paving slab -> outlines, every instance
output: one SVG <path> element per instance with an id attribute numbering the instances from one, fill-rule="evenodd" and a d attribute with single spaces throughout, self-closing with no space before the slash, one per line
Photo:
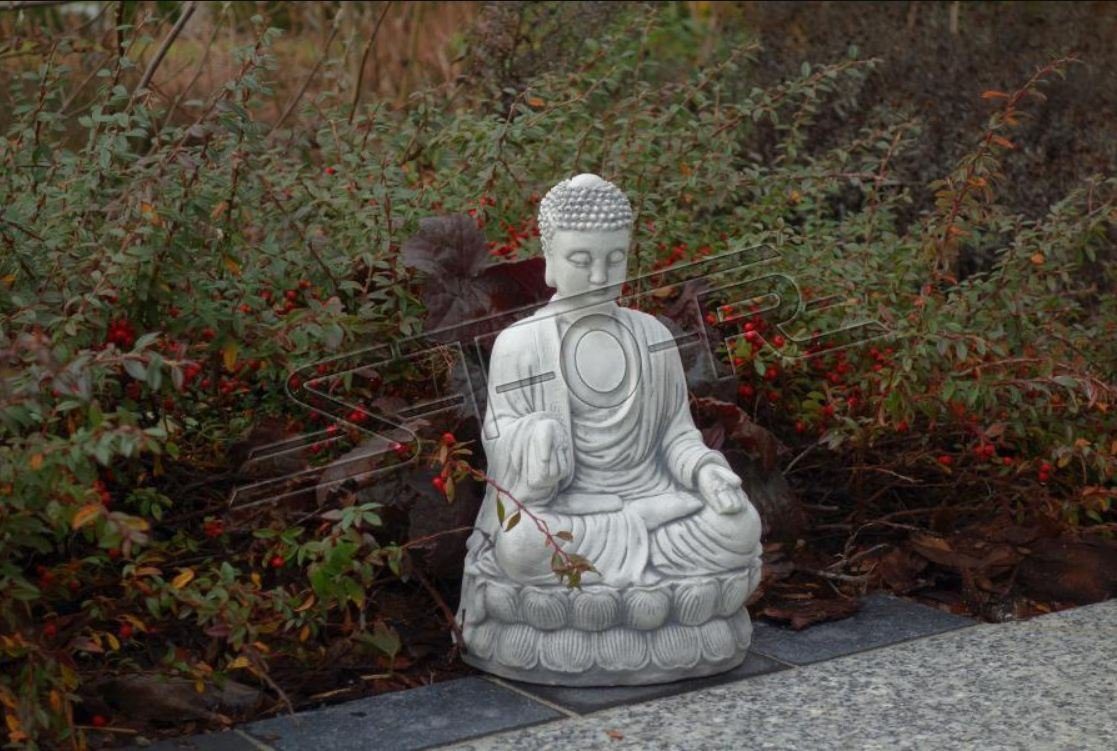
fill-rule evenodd
<path id="1" fill-rule="evenodd" d="M 976 624 L 974 620 L 888 595 L 876 594 L 862 599 L 860 611 L 843 620 L 816 624 L 800 631 L 759 620 L 754 626 L 751 650 L 790 664 L 805 665 Z"/>
<path id="2" fill-rule="evenodd" d="M 611 709 L 450 746 L 455 751 L 602 749 L 668 751 L 798 751 L 802 749 L 937 749 L 1111 751 L 1117 738 L 1117 599 L 1020 622 L 979 625 L 676 696 Z"/>
<path id="3" fill-rule="evenodd" d="M 564 716 L 559 712 L 512 691 L 480 678 L 469 677 L 410 690 L 390 693 L 289 716 L 278 717 L 245 725 L 242 731 L 280 751 L 412 751 L 541 722 Z"/>
<path id="4" fill-rule="evenodd" d="M 750 652 L 743 664 L 734 670 L 714 676 L 662 684 L 639 686 L 588 688 L 545 686 L 513 681 L 500 681 L 519 690 L 578 714 L 585 714 L 621 705 L 636 703 L 697 690 L 787 668 L 784 664 L 761 655 Z"/>
<path id="5" fill-rule="evenodd" d="M 124 751 L 260 751 L 264 747 L 250 738 L 234 730 L 167 740 L 141 747 L 135 746 Z"/>

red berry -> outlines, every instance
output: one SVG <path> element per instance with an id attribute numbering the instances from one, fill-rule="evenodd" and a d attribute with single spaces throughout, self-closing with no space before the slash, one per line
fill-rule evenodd
<path id="1" fill-rule="evenodd" d="M 1013 458 L 1007 456 L 1002 458 L 1002 463 L 1006 466 L 1012 465 L 1013 463 Z"/>
<path id="2" fill-rule="evenodd" d="M 44 637 L 49 638 L 54 638 L 57 634 L 57 626 L 53 623 L 48 623 L 43 626 L 42 632 Z"/>
<path id="3" fill-rule="evenodd" d="M 272 568 L 282 568 L 285 564 L 285 560 L 282 556 L 277 554 L 270 559 L 270 564 Z"/>
<path id="4" fill-rule="evenodd" d="M 246 314 L 251 313 L 252 307 L 246 303 L 240 305 L 238 309 L 241 313 Z"/>
<path id="5" fill-rule="evenodd" d="M 333 166 L 329 166 L 324 169 L 326 175 L 331 176 L 335 174 L 336 174 L 336 170 Z"/>
<path id="6" fill-rule="evenodd" d="M 406 445 L 395 441 L 391 446 L 392 450 L 396 453 L 399 458 L 406 458 L 410 453 L 410 448 Z"/>
<path id="7" fill-rule="evenodd" d="M 108 723 L 107 719 L 103 716 L 99 714 L 92 717 L 91 722 L 94 727 L 105 727 Z"/>
<path id="8" fill-rule="evenodd" d="M 772 390 L 767 392 L 767 398 L 769 402 L 774 403 L 778 402 L 781 397 L 780 392 Z"/>
<path id="9" fill-rule="evenodd" d="M 824 417 L 833 417 L 835 410 L 834 405 L 830 404 L 826 404 L 821 408 L 821 412 Z"/>
<path id="10" fill-rule="evenodd" d="M 777 366 L 773 365 L 769 365 L 766 369 L 764 376 L 765 380 L 770 382 L 774 381 L 778 378 L 779 374 L 779 370 Z"/>
<path id="11" fill-rule="evenodd" d="M 120 625 L 118 630 L 118 634 L 121 638 L 126 639 L 130 638 L 133 634 L 133 626 L 129 623 L 125 622 Z"/>
<path id="12" fill-rule="evenodd" d="M 1040 472 L 1050 474 L 1053 468 L 1051 464 L 1045 461 L 1040 465 Z"/>
<path id="13" fill-rule="evenodd" d="M 205 327 L 201 332 L 201 338 L 206 341 L 211 341 L 216 337 L 216 333 L 212 327 Z"/>
<path id="14" fill-rule="evenodd" d="M 948 455 L 942 455 L 937 458 L 937 460 L 941 465 L 949 467 L 953 462 L 953 458 Z"/>
<path id="15" fill-rule="evenodd" d="M 121 550 L 117 548 L 112 548 L 107 551 L 108 557 L 113 560 L 118 559 L 121 555 Z"/>
<path id="16" fill-rule="evenodd" d="M 908 432 L 909 428 L 909 423 L 905 420 L 901 420 L 895 427 L 896 432 L 900 433 L 904 433 Z"/>
<path id="17" fill-rule="evenodd" d="M 273 299 L 273 294 L 271 290 L 267 289 L 261 291 L 260 296 L 265 302 L 269 302 Z"/>
<path id="18" fill-rule="evenodd" d="M 298 296 L 298 291 L 293 289 L 289 289 L 284 294 L 287 301 L 293 302 L 297 300 Z"/>
<path id="19" fill-rule="evenodd" d="M 743 399 L 749 399 L 753 398 L 755 394 L 755 390 L 753 386 L 749 384 L 741 384 L 738 389 L 739 396 Z"/>
<path id="20" fill-rule="evenodd" d="M 445 493 L 446 487 L 446 483 L 444 478 L 440 476 L 437 476 L 432 479 L 432 485 L 440 492 Z"/>
<path id="21" fill-rule="evenodd" d="M 453 433 L 449 432 L 444 432 L 441 437 L 442 442 L 447 445 L 452 445 L 457 442 L 456 438 Z"/>
<path id="22" fill-rule="evenodd" d="M 795 422 L 795 431 L 800 434 L 806 432 L 807 426 L 805 422 L 801 420 Z"/>
<path id="23" fill-rule="evenodd" d="M 772 342 L 773 346 L 778 349 L 783 347 L 785 345 L 786 341 L 784 337 L 780 335 L 773 336 Z"/>
<path id="24" fill-rule="evenodd" d="M 308 289 L 312 286 L 310 281 L 306 279 L 301 279 L 298 283 L 299 289 Z"/>
<path id="25" fill-rule="evenodd" d="M 705 317 L 706 322 L 711 326 L 718 324 L 718 319 L 714 313 L 708 313 Z"/>

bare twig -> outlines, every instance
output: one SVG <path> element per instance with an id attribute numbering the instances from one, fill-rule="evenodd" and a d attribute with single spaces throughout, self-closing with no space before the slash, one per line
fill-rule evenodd
<path id="1" fill-rule="evenodd" d="M 385 5 L 376 22 L 373 30 L 363 52 L 358 70 L 358 75 L 355 88 L 354 95 L 348 122 L 351 125 L 358 107 L 361 95 L 364 72 L 367 60 L 376 39 L 382 23 L 386 15 L 392 4 L 390 0 Z"/>
<path id="2" fill-rule="evenodd" d="M 270 131 L 269 136 L 276 133 L 293 111 L 318 73 L 328 54 L 330 47 L 340 28 L 339 17 L 335 17 L 334 23 L 330 34 L 324 46 L 323 52 L 310 72 L 303 81 L 298 91 L 289 103 Z"/>
<path id="3" fill-rule="evenodd" d="M 441 611 L 445 618 L 454 635 L 454 643 L 460 645 L 465 644 L 460 624 L 458 623 L 454 613 L 449 607 L 441 594 L 421 572 L 418 568 L 413 567 L 412 572 L 416 579 L 424 588 Z"/>
<path id="4" fill-rule="evenodd" d="M 146 89 L 151 80 L 166 54 L 177 38 L 196 9 L 196 0 L 190 0 L 183 9 L 181 15 L 163 41 L 145 70 L 134 92 L 133 97 L 140 91 Z"/>

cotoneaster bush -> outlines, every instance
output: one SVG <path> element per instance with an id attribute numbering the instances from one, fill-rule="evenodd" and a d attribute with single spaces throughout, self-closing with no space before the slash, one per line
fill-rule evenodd
<path id="1" fill-rule="evenodd" d="M 513 263 L 539 253 L 532 217 L 540 194 L 562 176 L 594 170 L 624 187 L 638 212 L 632 271 L 641 275 L 761 243 L 778 255 L 767 267 L 793 277 L 804 299 L 836 302 L 780 328 L 746 301 L 723 300 L 744 317 L 715 331 L 741 334 L 722 355 L 738 374 L 737 403 L 796 450 L 788 469 L 850 488 L 850 497 L 988 502 L 1017 514 L 1112 529 L 1115 453 L 1113 362 L 1117 362 L 1113 178 L 1098 175 L 1033 221 L 996 202 L 1002 164 L 1013 156 L 1012 123 L 1043 104 L 1037 96 L 1074 64 L 1053 62 L 1018 92 L 990 94 L 990 131 L 975 134 L 972 154 L 933 188 L 939 200 L 918 223 L 901 224 L 912 194 L 891 178 L 890 164 L 920 137 L 915 114 L 879 110 L 859 139 L 834 149 L 813 146 L 811 125 L 821 110 L 857 108 L 859 86 L 879 63 L 856 58 L 803 67 L 798 77 L 733 98 L 757 49 L 738 45 L 716 64 L 680 75 L 646 48 L 665 34 L 654 14 L 639 17 L 588 46 L 578 68 L 540 77 L 495 99 L 478 92 L 423 91 L 399 112 L 368 102 L 350 119 L 351 92 L 326 91 L 312 97 L 314 129 L 275 128 L 253 115 L 280 70 L 267 51 L 276 33 L 265 29 L 241 53 L 238 75 L 202 100 L 192 121 L 168 120 L 162 100 L 117 82 L 120 60 L 95 75 L 102 85 L 88 110 L 62 111 L 64 93 L 81 74 L 55 62 L 68 41 L 59 41 L 6 94 L 16 120 L 0 145 L 0 437 L 0 699 L 12 743 L 49 748 L 96 721 L 79 704 L 81 682 L 93 673 L 157 669 L 205 684 L 229 677 L 261 683 L 276 660 L 313 665 L 340 639 L 390 665 L 405 644 L 368 596 L 387 580 L 409 574 L 405 540 L 377 539 L 382 521 L 374 504 L 342 504 L 311 516 L 275 507 L 246 523 L 227 516 L 204 482 L 237 469 L 229 449 L 268 419 L 291 435 L 315 426 L 285 393 L 295 369 L 354 349 L 416 335 L 424 329 L 423 275 L 402 262 L 400 249 L 428 215 L 467 214 L 486 232 L 493 263 Z M 355 414 L 301 459 L 317 467 L 360 439 Z M 855 347 L 825 333 L 867 318 L 884 324 L 875 340 Z M 981 250 L 997 257 L 990 271 L 959 279 L 958 258 Z M 420 459 L 447 454 L 446 425 L 436 425 Z M 384 389 L 410 394 L 407 370 L 385 379 Z"/>

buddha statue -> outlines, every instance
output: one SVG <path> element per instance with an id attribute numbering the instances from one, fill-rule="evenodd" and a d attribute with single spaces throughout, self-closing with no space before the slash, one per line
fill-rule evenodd
<path id="1" fill-rule="evenodd" d="M 543 197 L 538 217 L 548 285 L 557 291 L 545 307 L 503 330 L 494 343 L 489 365 L 487 406 L 482 441 L 491 481 L 469 541 L 459 616 L 464 661 L 497 676 L 536 683 L 578 686 L 658 683 L 727 671 L 743 662 L 751 637 L 751 622 L 743 604 L 759 581 L 761 521 L 722 453 L 707 447 L 691 417 L 683 366 L 671 331 L 653 316 L 616 304 L 626 277 L 634 213 L 619 188 L 595 175 L 583 174 L 560 182 Z M 555 544 L 593 565 L 575 588 L 564 585 L 552 569 Z M 506 530 L 496 510 L 499 495 L 514 497 L 531 516 Z M 519 506 L 505 497 L 500 501 L 510 517 Z M 563 538 L 550 541 L 534 518 Z"/>

